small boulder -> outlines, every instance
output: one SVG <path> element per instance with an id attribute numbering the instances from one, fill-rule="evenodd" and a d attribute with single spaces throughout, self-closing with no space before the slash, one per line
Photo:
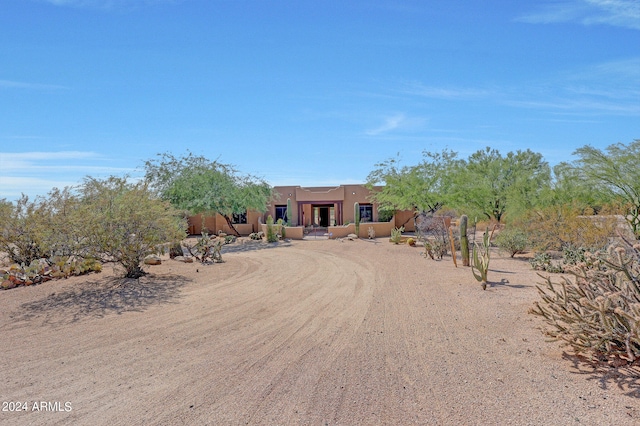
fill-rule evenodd
<path id="1" fill-rule="evenodd" d="M 347 239 L 352 241 L 358 239 L 358 236 L 355 234 L 348 234 Z"/>
<path id="2" fill-rule="evenodd" d="M 159 265 L 162 263 L 160 257 L 152 254 L 145 257 L 144 262 L 144 264 L 149 265 Z"/>
<path id="3" fill-rule="evenodd" d="M 18 285 L 10 280 L 4 280 L 1 285 L 0 283 L 0 288 L 4 289 L 6 289 L 4 290 L 13 288 L 17 286 Z"/>
<path id="4" fill-rule="evenodd" d="M 189 256 L 190 257 L 182 256 L 177 256 L 173 259 L 176 261 L 179 261 L 185 263 L 193 263 L 193 258 Z"/>

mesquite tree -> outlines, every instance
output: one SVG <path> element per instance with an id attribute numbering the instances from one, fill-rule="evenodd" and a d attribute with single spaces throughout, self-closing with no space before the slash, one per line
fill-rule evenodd
<path id="1" fill-rule="evenodd" d="M 125 178 L 111 177 L 103 180 L 86 178 L 79 190 L 81 197 L 81 203 L 77 211 L 82 220 L 83 243 L 87 254 L 103 262 L 113 262 L 122 266 L 127 278 L 137 278 L 145 274 L 140 265 L 146 256 L 159 251 L 162 244 L 179 240 L 185 237 L 186 222 L 176 209 L 167 202 L 160 199 L 150 190 L 144 182 L 131 183 Z"/>
<path id="2" fill-rule="evenodd" d="M 226 221 L 230 229 L 238 236 L 240 235 L 233 225 L 233 214 L 244 214 L 249 210 L 264 212 L 272 194 L 272 188 L 263 180 L 250 175 L 240 175 L 232 166 L 209 160 L 201 156 L 195 156 L 191 153 L 181 158 L 177 158 L 169 153 L 159 154 L 159 159 L 146 161 L 145 165 L 147 181 L 157 190 L 162 198 L 169 201 L 178 208 L 186 210 L 193 214 L 220 214 Z"/>

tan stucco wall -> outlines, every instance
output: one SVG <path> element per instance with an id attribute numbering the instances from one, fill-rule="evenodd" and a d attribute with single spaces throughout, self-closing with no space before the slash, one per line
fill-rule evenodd
<path id="1" fill-rule="evenodd" d="M 189 218 L 188 221 L 189 229 L 189 233 L 193 235 L 202 234 L 202 215 L 197 215 Z M 205 226 L 209 231 L 209 233 L 217 233 L 218 231 L 216 224 L 216 217 L 212 216 L 206 216 L 205 219 Z M 224 222 L 224 217 L 220 219 Z"/>
<path id="2" fill-rule="evenodd" d="M 288 239 L 298 240 L 302 240 L 304 236 L 304 229 L 301 225 L 296 227 L 285 227 L 285 237 Z M 274 224 L 274 232 L 281 234 L 281 228 L 278 224 Z M 261 230 L 266 236 L 267 232 L 267 227 L 266 223 L 261 225 Z"/>
<path id="3" fill-rule="evenodd" d="M 295 198 L 297 202 L 320 202 L 327 201 L 327 202 L 339 200 L 344 200 L 345 194 L 345 186 L 339 186 L 337 187 L 310 187 L 306 188 L 300 187 L 296 187 Z"/>
<path id="4" fill-rule="evenodd" d="M 293 212 L 291 212 L 292 217 L 290 219 L 292 224 L 297 224 L 298 216 L 296 201 L 296 190 L 297 186 L 279 186 L 274 188 L 274 197 L 267 207 L 267 211 L 260 217 L 262 218 L 261 223 L 266 223 L 266 219 L 270 214 L 275 220 L 275 211 L 276 205 L 287 206 L 287 198 L 291 198 Z"/>
<path id="5" fill-rule="evenodd" d="M 343 219 L 344 223 L 355 221 L 354 212 L 354 205 L 357 201 L 360 205 L 372 204 L 369 198 L 371 191 L 362 185 L 344 185 L 345 191 L 344 206 Z M 373 203 L 373 222 L 377 222 L 378 218 L 377 204 Z"/>
<path id="6" fill-rule="evenodd" d="M 394 226 L 400 228 L 398 227 L 404 226 L 404 230 L 407 232 L 415 232 L 415 224 L 413 218 L 415 213 L 411 211 L 399 211 L 401 212 L 396 212 L 395 217 L 395 222 Z"/>
<path id="7" fill-rule="evenodd" d="M 368 233 L 369 227 L 373 227 L 375 232 L 375 237 L 388 237 L 391 235 L 391 231 L 394 227 L 393 221 L 389 222 L 369 222 L 361 223 L 359 229 L 358 237 L 363 238 L 368 238 Z M 328 232 L 331 236 L 331 238 L 343 238 L 350 234 L 355 234 L 355 224 L 351 223 L 352 224 L 341 226 L 329 227 Z"/>
<path id="8" fill-rule="evenodd" d="M 213 216 L 205 216 L 205 225 L 210 234 L 217 234 L 221 231 L 228 234 L 232 233 L 224 217 L 220 215 Z M 259 228 L 258 221 L 262 216 L 262 214 L 258 212 L 249 212 L 247 215 L 247 224 L 234 224 L 234 226 L 241 235 L 245 236 L 257 231 Z M 189 228 L 188 232 L 192 235 L 196 235 L 201 234 L 202 230 L 201 222 L 202 223 L 201 215 L 197 215 L 188 218 L 188 222 Z"/>

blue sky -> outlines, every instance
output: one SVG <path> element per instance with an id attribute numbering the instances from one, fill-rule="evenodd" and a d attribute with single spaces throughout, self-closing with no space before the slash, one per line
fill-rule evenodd
<path id="1" fill-rule="evenodd" d="M 447 1 L 407 0 L 0 0 L 0 198 L 15 199 L 22 193 L 32 196 L 47 193 L 51 188 L 79 184 L 84 176 L 140 175 L 144 161 L 164 151 L 180 156 L 188 151 L 237 166 L 239 171 L 263 177 L 272 184 L 328 185 L 364 182 L 375 164 L 399 154 L 405 164 L 416 164 L 424 150 L 438 152 L 447 147 L 464 158 L 487 145 L 505 154 L 522 148 L 540 152 L 550 164 L 573 160 L 572 151 L 587 144 L 602 148 L 617 142 L 628 143 L 640 137 L 640 0 L 451 0 Z"/>

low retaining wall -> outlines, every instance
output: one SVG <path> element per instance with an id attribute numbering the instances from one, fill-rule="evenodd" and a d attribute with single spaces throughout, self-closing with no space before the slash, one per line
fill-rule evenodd
<path id="1" fill-rule="evenodd" d="M 237 230 L 239 234 L 243 236 L 247 236 L 255 231 L 254 230 L 253 224 L 234 224 L 235 229 Z M 226 224 L 222 225 L 221 230 L 225 233 L 229 235 L 232 235 L 233 233 L 230 227 Z"/>
<path id="2" fill-rule="evenodd" d="M 304 236 L 304 228 L 300 226 L 294 227 L 285 227 L 285 237 L 289 239 L 298 240 L 302 240 Z M 277 224 L 273 224 L 274 231 L 278 234 L 282 234 L 281 230 L 281 226 Z M 261 230 L 266 237 L 267 231 L 267 224 L 261 224 Z"/>
<path id="3" fill-rule="evenodd" d="M 365 222 L 360 224 L 358 237 L 363 238 L 368 238 L 368 231 L 369 227 L 373 227 L 376 237 L 387 237 L 391 236 L 391 231 L 394 227 L 393 222 Z M 352 224 L 340 226 L 332 226 L 328 228 L 328 232 L 331 236 L 331 238 L 343 238 L 350 234 L 355 234 L 355 224 Z"/>

